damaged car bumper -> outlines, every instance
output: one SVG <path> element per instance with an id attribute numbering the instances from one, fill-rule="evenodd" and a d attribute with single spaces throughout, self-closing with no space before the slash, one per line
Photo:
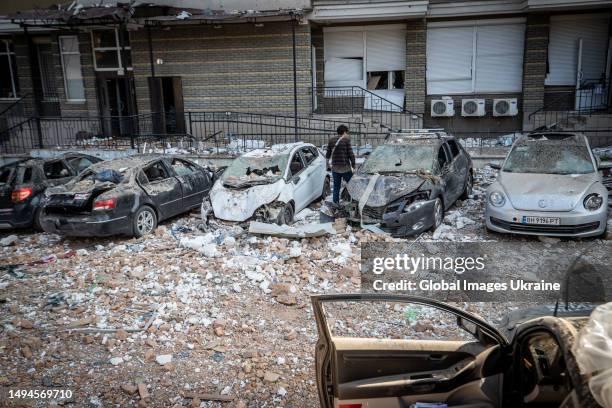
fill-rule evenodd
<path id="1" fill-rule="evenodd" d="M 565 212 L 537 211 L 521 211 L 512 209 L 496 208 L 488 205 L 485 216 L 486 224 L 488 229 L 496 232 L 526 235 L 541 235 L 561 237 L 586 237 L 599 236 L 605 232 L 607 219 L 606 210 L 606 206 L 602 206 L 600 210 L 592 212 L 574 210 Z M 527 223 L 525 217 L 536 217 L 552 224 L 542 224 Z M 558 222 L 558 226 L 553 224 Z"/>
<path id="2" fill-rule="evenodd" d="M 35 213 L 34 208 L 28 204 L 16 204 L 11 208 L 6 208 L 0 209 L 0 230 L 12 229 L 15 228 L 24 228 L 29 227 L 32 225 Z"/>
<path id="3" fill-rule="evenodd" d="M 367 224 L 378 224 L 381 229 L 395 237 L 403 237 L 421 233 L 431 228 L 434 224 L 434 220 L 433 216 L 434 212 L 435 199 L 423 200 L 406 205 L 393 204 L 383 207 L 376 208 L 364 207 L 362 216 L 359 215 L 358 202 L 353 202 L 348 205 L 349 220 L 353 222 Z"/>
<path id="4" fill-rule="evenodd" d="M 69 236 L 87 237 L 90 236 L 107 236 L 131 233 L 131 222 L 127 215 L 120 216 L 104 214 L 98 215 L 44 215 L 41 220 L 41 225 L 44 231 Z"/>

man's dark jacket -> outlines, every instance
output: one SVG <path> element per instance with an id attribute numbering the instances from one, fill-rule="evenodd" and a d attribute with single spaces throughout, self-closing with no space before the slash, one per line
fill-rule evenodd
<path id="1" fill-rule="evenodd" d="M 330 139 L 329 143 L 327 148 L 326 155 L 327 160 L 329 160 L 333 150 L 333 156 L 331 159 L 332 169 L 335 167 L 355 167 L 355 157 L 351 146 L 350 139 L 345 137 L 341 139 L 337 146 L 338 136 Z"/>

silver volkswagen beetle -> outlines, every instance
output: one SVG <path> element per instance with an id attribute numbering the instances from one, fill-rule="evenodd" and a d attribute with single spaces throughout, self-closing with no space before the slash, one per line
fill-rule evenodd
<path id="1" fill-rule="evenodd" d="M 587 139 L 582 133 L 537 133 L 523 136 L 516 140 L 506 158 L 501 166 L 491 165 L 499 170 L 497 180 L 487 188 L 485 218 L 487 228 L 494 231 L 521 234 L 575 237 L 599 236 L 606 232 L 608 193 L 598 172 L 600 168 L 592 152 Z"/>

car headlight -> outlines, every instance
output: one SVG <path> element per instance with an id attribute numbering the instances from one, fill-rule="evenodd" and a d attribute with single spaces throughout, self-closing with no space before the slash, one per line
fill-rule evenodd
<path id="1" fill-rule="evenodd" d="M 597 193 L 593 193 L 586 196 L 583 202 L 584 208 L 590 211 L 594 211 L 598 209 L 602 206 L 603 202 L 603 197 Z"/>
<path id="2" fill-rule="evenodd" d="M 408 198 L 405 203 L 402 212 L 411 212 L 416 210 L 422 207 L 425 203 L 424 201 L 429 199 L 430 191 L 423 191 L 409 197 Z"/>
<path id="3" fill-rule="evenodd" d="M 503 206 L 506 200 L 504 194 L 501 192 L 497 191 L 493 191 L 489 196 L 489 201 L 492 205 L 496 207 L 500 207 Z"/>

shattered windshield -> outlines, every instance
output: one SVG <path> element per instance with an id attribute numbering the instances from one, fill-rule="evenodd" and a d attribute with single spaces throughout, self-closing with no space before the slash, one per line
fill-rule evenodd
<path id="1" fill-rule="evenodd" d="M 359 171 L 370 174 L 379 173 L 395 173 L 414 172 L 418 170 L 432 170 L 433 166 L 434 150 L 434 146 L 430 145 L 381 145 L 376 148 L 362 166 Z"/>
<path id="2" fill-rule="evenodd" d="M 516 173 L 564 174 L 585 174 L 594 172 L 594 167 L 587 147 L 583 145 L 567 144 L 539 143 L 532 143 L 532 144 L 516 146 L 509 155 L 502 170 L 505 172 Z"/>
<path id="3" fill-rule="evenodd" d="M 224 172 L 222 178 L 223 184 L 235 186 L 240 185 L 247 185 L 264 184 L 274 182 L 281 178 L 287 166 L 289 156 L 285 154 L 280 155 L 268 155 L 256 156 L 244 155 L 237 158 L 230 164 Z"/>

